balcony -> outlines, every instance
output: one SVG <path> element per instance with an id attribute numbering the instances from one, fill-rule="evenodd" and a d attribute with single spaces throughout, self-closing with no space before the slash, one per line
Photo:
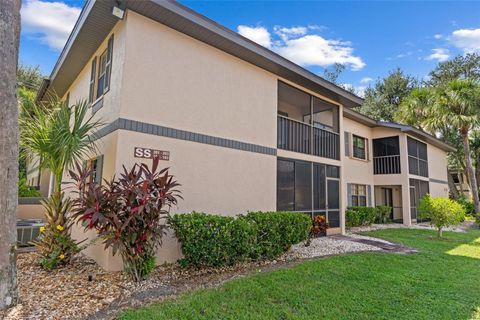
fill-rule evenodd
<path id="1" fill-rule="evenodd" d="M 331 131 L 315 127 L 315 126 L 282 116 L 279 115 L 277 121 L 277 145 L 279 149 L 314 155 L 321 157 L 339 160 L 339 134 Z"/>
<path id="2" fill-rule="evenodd" d="M 392 155 L 390 156 L 381 156 L 373 157 L 374 173 L 374 174 L 378 175 L 385 174 L 399 174 L 401 173 L 400 162 L 400 155 Z"/>
<path id="3" fill-rule="evenodd" d="M 375 175 L 394 174 L 401 174 L 400 155 L 400 151 L 399 136 L 391 136 L 393 137 L 388 137 L 376 139 L 373 139 L 373 159 L 374 173 Z"/>

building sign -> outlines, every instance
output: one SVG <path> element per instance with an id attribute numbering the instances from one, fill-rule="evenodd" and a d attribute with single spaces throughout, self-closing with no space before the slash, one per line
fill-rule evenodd
<path id="1" fill-rule="evenodd" d="M 161 160 L 169 161 L 170 152 L 168 151 L 157 150 L 148 148 L 135 147 L 134 150 L 134 158 L 152 159 L 156 157 L 157 157 Z"/>

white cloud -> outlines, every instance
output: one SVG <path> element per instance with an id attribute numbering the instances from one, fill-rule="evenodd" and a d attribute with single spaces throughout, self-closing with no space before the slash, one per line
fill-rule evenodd
<path id="1" fill-rule="evenodd" d="M 369 83 L 369 82 L 373 81 L 373 78 L 369 77 L 365 77 L 361 79 L 360 82 L 360 83 L 365 84 Z"/>
<path id="2" fill-rule="evenodd" d="M 307 27 L 303 27 L 301 26 L 288 28 L 284 27 L 276 26 L 274 28 L 275 35 L 276 33 L 283 41 L 287 41 L 289 39 L 293 37 L 305 35 L 307 32 Z"/>
<path id="3" fill-rule="evenodd" d="M 394 57 L 393 58 L 391 57 L 387 57 L 386 59 L 387 61 L 391 61 L 393 60 L 405 58 L 410 56 L 413 55 L 414 52 L 413 51 L 409 51 L 407 52 L 398 54 Z"/>
<path id="4" fill-rule="evenodd" d="M 434 48 L 436 49 L 432 49 L 432 53 L 429 56 L 425 57 L 425 60 L 436 60 L 439 62 L 443 62 L 449 59 L 450 55 L 449 56 L 449 51 L 448 49 L 440 48 Z"/>
<path id="5" fill-rule="evenodd" d="M 353 54 L 353 48 L 351 43 L 346 41 L 334 40 L 326 39 L 317 34 L 312 34 L 313 31 L 318 31 L 322 27 L 314 26 L 303 27 L 303 26 L 288 27 L 274 26 L 273 35 L 265 28 L 260 26 L 256 27 L 252 27 L 241 25 L 237 27 L 238 33 L 274 51 L 288 59 L 302 66 L 316 66 L 327 67 L 336 63 L 342 64 L 348 66 L 353 70 L 360 70 L 366 65 L 361 58 Z M 274 34 L 277 39 L 273 40 Z"/>
<path id="6" fill-rule="evenodd" d="M 23 5 L 21 11 L 22 29 L 22 33 L 30 36 L 46 44 L 51 48 L 55 50 L 61 50 L 65 44 L 72 29 L 81 11 L 79 7 L 70 6 L 63 2 L 50 2 L 38 0 L 27 0 Z"/>
<path id="7" fill-rule="evenodd" d="M 440 34 L 436 34 L 432 37 L 434 37 L 434 39 L 441 39 L 443 36 Z"/>
<path id="8" fill-rule="evenodd" d="M 480 28 L 476 29 L 460 29 L 453 32 L 449 39 L 452 44 L 458 48 L 462 49 L 466 53 L 480 52 Z"/>
<path id="9" fill-rule="evenodd" d="M 237 28 L 238 33 L 243 36 L 265 47 L 270 48 L 272 43 L 271 42 L 271 36 L 269 32 L 266 28 L 262 27 L 251 27 L 243 25 L 239 25 Z"/>

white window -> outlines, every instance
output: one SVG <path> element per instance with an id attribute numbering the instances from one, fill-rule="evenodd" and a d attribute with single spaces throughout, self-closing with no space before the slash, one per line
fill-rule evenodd
<path id="1" fill-rule="evenodd" d="M 351 184 L 351 205 L 354 206 L 367 206 L 367 189 L 366 185 L 355 184 Z"/>

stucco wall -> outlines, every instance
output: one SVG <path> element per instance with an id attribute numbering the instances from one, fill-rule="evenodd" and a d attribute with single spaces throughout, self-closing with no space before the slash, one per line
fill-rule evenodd
<path id="1" fill-rule="evenodd" d="M 350 156 L 344 157 L 343 161 L 344 181 L 345 179 L 344 187 L 347 188 L 347 184 L 355 184 L 370 185 L 372 189 L 370 203 L 374 204 L 374 194 L 373 189 L 374 181 L 372 157 L 372 140 L 373 132 L 372 128 L 344 117 L 343 128 L 345 132 L 368 139 L 367 151 L 368 153 L 367 160 L 359 159 L 353 157 L 352 148 L 353 141 L 352 140 L 352 136 L 350 136 Z M 348 199 L 345 198 L 344 205 L 348 206 Z M 345 154 L 345 143 L 341 147 Z"/>
<path id="2" fill-rule="evenodd" d="M 123 66 L 125 59 L 125 46 L 126 36 L 125 21 L 119 21 L 116 25 L 83 68 L 62 99 L 66 99 L 67 94 L 69 94 L 69 104 L 72 105 L 78 101 L 84 100 L 88 100 L 92 61 L 97 56 L 97 73 L 99 66 L 99 57 L 107 48 L 109 38 L 114 35 L 112 63 L 111 80 L 110 90 L 103 94 L 103 107 L 95 113 L 95 118 L 106 124 L 118 118 L 120 113 L 122 86 L 124 70 Z"/>
<path id="3" fill-rule="evenodd" d="M 17 219 L 43 219 L 45 218 L 44 213 L 44 209 L 42 205 L 40 204 L 19 204 L 17 207 Z"/>
<path id="4" fill-rule="evenodd" d="M 447 156 L 446 152 L 432 145 L 428 144 L 427 148 L 428 166 L 430 182 L 430 194 L 433 196 L 440 196 L 444 197 L 448 196 L 448 169 L 448 163 Z"/>
<path id="5" fill-rule="evenodd" d="M 115 155 L 117 162 L 110 161 L 110 153 L 105 155 L 104 178 L 110 177 L 114 170 L 120 172 L 123 164 L 128 168 L 138 161 L 151 164 L 153 160 L 134 158 L 134 147 L 142 147 L 170 151 L 170 160 L 161 162 L 161 167 L 170 167 L 169 171 L 181 185 L 179 188 L 182 193 L 183 200 L 179 200 L 178 206 L 171 209 L 171 213 L 185 213 L 196 211 L 231 216 L 252 211 L 261 210 L 266 211 L 275 210 L 276 202 L 276 156 L 230 149 L 192 142 L 135 132 L 120 130 L 115 133 L 115 141 L 106 141 L 106 145 L 110 145 L 116 142 L 118 146 Z M 119 257 L 113 257 L 110 252 L 106 252 L 98 245 L 89 249 L 86 253 L 100 262 L 101 266 L 109 270 L 121 270 L 121 261 Z M 177 242 L 170 235 L 164 238 L 164 242 L 157 255 L 157 262 L 173 262 L 180 257 L 180 251 Z M 78 232 L 77 237 L 82 235 Z"/>
<path id="6" fill-rule="evenodd" d="M 216 136 L 272 147 L 276 147 L 277 79 L 274 75 L 219 50 L 133 12 L 129 11 L 127 15 L 127 33 L 125 75 L 122 96 L 121 116 L 125 118 Z"/>

